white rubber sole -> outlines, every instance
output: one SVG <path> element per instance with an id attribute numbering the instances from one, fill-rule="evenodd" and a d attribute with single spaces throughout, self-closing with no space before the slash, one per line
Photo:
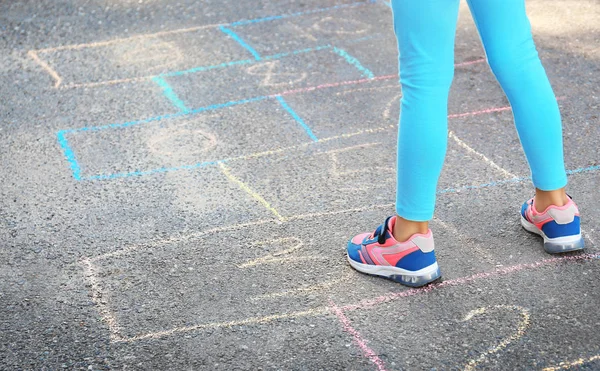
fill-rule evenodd
<path id="1" fill-rule="evenodd" d="M 349 264 L 355 269 L 360 272 L 387 278 L 411 287 L 418 287 L 423 286 L 441 277 L 441 273 L 439 268 L 437 262 L 429 266 L 417 271 L 411 271 L 391 266 L 385 266 L 365 264 L 357 262 L 352 259 L 348 256 Z"/>
<path id="2" fill-rule="evenodd" d="M 530 232 L 541 236 L 544 241 L 544 248 L 546 252 L 554 254 L 580 250 L 584 249 L 584 240 L 580 234 L 569 236 L 553 238 L 547 237 L 542 230 L 539 229 L 533 224 L 528 221 L 521 215 L 521 224 L 523 228 Z"/>

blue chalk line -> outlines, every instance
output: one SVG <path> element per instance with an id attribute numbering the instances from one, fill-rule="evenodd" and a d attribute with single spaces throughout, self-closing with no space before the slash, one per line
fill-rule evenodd
<path id="1" fill-rule="evenodd" d="M 72 149 L 68 143 L 68 141 L 65 136 L 65 134 L 69 133 L 69 130 L 60 130 L 57 134 L 58 141 L 69 164 L 72 171 L 73 178 L 77 180 L 81 180 L 81 170 Z"/>
<path id="2" fill-rule="evenodd" d="M 220 30 L 229 36 L 250 52 L 254 57 L 257 61 L 261 60 L 260 54 L 253 48 L 248 44 L 238 35 L 235 32 L 228 28 L 224 26 L 219 26 Z"/>
<path id="3" fill-rule="evenodd" d="M 162 89 L 162 90 L 165 97 L 170 101 L 183 113 L 188 113 L 190 110 L 186 107 L 185 103 L 181 100 L 173 90 L 171 86 L 161 77 L 158 76 L 151 79 Z"/>
<path id="4" fill-rule="evenodd" d="M 376 76 L 371 71 L 363 66 L 362 65 L 356 58 L 348 54 L 345 50 L 335 47 L 333 47 L 333 51 L 337 54 L 344 58 L 348 63 L 355 67 L 366 77 L 370 79 L 372 79 Z"/>
<path id="5" fill-rule="evenodd" d="M 318 142 L 318 139 L 314 134 L 310 128 L 297 114 L 287 103 L 281 96 L 276 96 L 276 98 L 284 109 L 292 116 L 295 120 L 305 131 L 308 135 L 314 142 Z"/>
<path id="6" fill-rule="evenodd" d="M 174 167 L 166 168 L 166 167 L 154 169 L 143 171 L 136 171 L 124 173 L 106 174 L 97 175 L 85 177 L 84 180 L 108 180 L 122 178 L 126 178 L 135 176 L 139 176 L 157 174 L 181 170 L 191 170 L 201 168 L 212 165 L 215 165 L 222 162 L 227 162 L 224 160 L 219 161 L 212 161 L 202 162 L 190 165 L 185 165 Z"/>

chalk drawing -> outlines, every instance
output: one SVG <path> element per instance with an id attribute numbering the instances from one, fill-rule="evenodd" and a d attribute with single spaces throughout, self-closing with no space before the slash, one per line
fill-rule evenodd
<path id="1" fill-rule="evenodd" d="M 275 98 L 280 104 L 294 119 L 303 129 L 310 138 L 315 142 L 319 141 L 317 137 L 314 134 L 312 130 L 305 122 L 288 104 L 283 97 L 279 96 Z"/>
<path id="2" fill-rule="evenodd" d="M 314 42 L 316 42 L 318 39 L 311 33 L 309 28 L 303 27 L 300 26 L 294 23 L 291 23 L 285 26 L 293 28 L 292 32 L 295 37 L 302 37 Z"/>
<path id="3" fill-rule="evenodd" d="M 300 37 L 315 42 L 323 38 L 323 35 L 327 36 L 338 35 L 343 37 L 347 37 L 350 35 L 362 35 L 372 29 L 372 26 L 359 20 L 337 17 L 328 16 L 319 19 L 309 27 L 304 27 L 294 23 L 289 23 L 283 26 L 290 28 L 294 37 Z"/>
<path id="4" fill-rule="evenodd" d="M 165 97 L 176 107 L 183 113 L 187 113 L 191 111 L 189 109 L 185 104 L 177 95 L 172 88 L 167 82 L 164 78 L 157 76 L 152 79 L 161 89 Z"/>
<path id="5" fill-rule="evenodd" d="M 494 354 L 504 349 L 509 345 L 522 337 L 527 329 L 530 325 L 530 315 L 528 309 L 514 305 L 495 305 L 497 306 L 483 307 L 469 312 L 462 321 L 465 322 L 469 321 L 473 318 L 490 312 L 496 310 L 511 311 L 518 312 L 521 318 L 518 324 L 515 332 L 504 338 L 496 345 L 480 355 L 477 359 L 470 360 L 464 368 L 465 371 L 472 371 L 490 355 Z"/>
<path id="6" fill-rule="evenodd" d="M 244 48 L 251 53 L 254 58 L 258 61 L 262 59 L 258 52 L 247 43 L 236 33 L 231 29 L 224 26 L 220 26 L 219 29 L 234 40 Z"/>
<path id="7" fill-rule="evenodd" d="M 61 46 L 28 51 L 28 56 L 34 60 L 41 68 L 53 78 L 55 88 L 66 89 L 88 87 L 95 87 L 148 80 L 157 76 L 153 74 L 146 76 L 115 79 L 96 82 L 63 84 L 63 78 L 43 59 L 38 55 L 46 53 L 53 53 L 61 51 L 69 51 L 110 46 L 114 46 L 118 51 L 120 47 L 123 52 L 117 52 L 121 59 L 148 65 L 150 70 L 163 68 L 168 65 L 152 65 L 158 62 L 169 64 L 175 63 L 183 57 L 180 50 L 175 51 L 175 58 L 159 59 L 154 52 L 149 53 L 135 47 L 149 42 L 152 49 L 159 46 L 157 50 L 161 53 L 165 50 L 165 45 L 161 44 L 160 37 L 169 35 L 193 32 L 205 29 L 211 29 L 220 30 L 250 52 L 255 60 L 262 60 L 260 54 L 240 37 L 233 29 L 238 26 L 306 15 L 371 4 L 376 0 L 371 0 L 349 4 L 343 4 L 330 7 L 313 9 L 290 14 L 264 17 L 256 19 L 239 21 L 226 24 L 221 23 L 146 34 L 136 35 L 129 37 L 103 41 Z M 122 47 L 121 44 L 134 44 L 133 49 L 129 47 Z M 157 40 L 158 44 L 153 44 L 153 40 Z M 136 58 L 136 54 L 142 57 Z"/>
<path id="8" fill-rule="evenodd" d="M 311 26 L 312 29 L 328 34 L 340 35 L 344 36 L 353 35 L 361 35 L 372 29 L 371 25 L 353 18 L 347 18 L 327 16 L 320 19 Z"/>
<path id="9" fill-rule="evenodd" d="M 75 44 L 39 49 L 33 51 L 39 53 L 47 53 L 65 50 L 77 50 L 91 48 L 97 48 L 120 43 L 124 43 L 132 41 L 137 42 L 141 39 L 152 38 L 176 34 L 193 32 L 205 29 L 214 29 L 220 26 L 222 24 L 211 24 L 207 25 L 203 25 L 194 27 L 171 30 L 145 34 L 140 34 L 122 38 L 118 38 L 106 41 Z"/>
<path id="10" fill-rule="evenodd" d="M 212 133 L 203 128 L 199 128 L 199 123 L 197 119 L 192 122 L 187 122 L 181 123 L 175 126 L 166 127 L 162 127 L 152 132 L 152 136 L 147 140 L 147 146 L 152 153 L 171 159 L 183 153 L 187 156 L 201 156 L 216 148 L 218 142 L 216 136 Z M 217 117 L 217 115 L 210 115 L 202 118 L 202 122 Z M 187 145 L 183 146 L 184 142 Z"/>
<path id="11" fill-rule="evenodd" d="M 591 237 L 591 233 L 588 232 L 588 231 L 581 229 L 582 234 L 586 237 L 591 244 L 591 245 L 595 247 L 595 240 Z M 595 232 L 593 231 L 595 230 L 591 229 L 592 232 Z"/>
<path id="12" fill-rule="evenodd" d="M 329 7 L 323 8 L 312 9 L 295 13 L 264 17 L 255 19 L 238 21 L 232 23 L 228 25 L 234 27 L 251 24 L 271 21 L 281 19 L 296 17 L 311 14 L 326 12 L 345 8 L 349 8 L 362 6 L 375 3 L 376 0 L 367 0 L 369 1 L 364 1 L 346 4 L 342 4 Z"/>
<path id="13" fill-rule="evenodd" d="M 364 299 L 357 303 L 347 305 L 341 308 L 345 311 L 364 309 L 372 307 L 400 299 L 428 293 L 442 288 L 465 285 L 476 281 L 499 277 L 526 270 L 536 269 L 562 262 L 582 261 L 589 260 L 595 260 L 600 258 L 600 253 L 597 253 L 566 256 L 544 259 L 535 263 L 519 264 L 506 267 L 499 267 L 492 271 L 479 273 L 466 277 L 448 280 L 438 283 L 431 284 L 421 288 L 407 290 L 400 292 L 393 292 L 371 299 Z"/>
<path id="14" fill-rule="evenodd" d="M 246 71 L 249 75 L 262 77 L 260 84 L 260 86 L 267 87 L 281 87 L 296 84 L 305 80 L 308 76 L 307 72 L 294 73 L 280 72 L 274 72 L 280 68 L 280 60 L 275 60 L 251 66 L 246 68 Z"/>

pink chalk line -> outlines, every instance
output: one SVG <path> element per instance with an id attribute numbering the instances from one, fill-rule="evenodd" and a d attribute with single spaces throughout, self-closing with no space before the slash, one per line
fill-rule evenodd
<path id="1" fill-rule="evenodd" d="M 458 114 L 452 114 L 448 115 L 448 118 L 456 118 L 469 116 L 474 115 L 484 114 L 496 112 L 506 111 L 510 111 L 512 107 L 508 106 L 503 107 L 493 108 L 477 111 Z"/>
<path id="2" fill-rule="evenodd" d="M 349 320 L 345 315 L 343 311 L 331 300 L 329 300 L 330 307 L 329 308 L 338 318 L 342 325 L 345 332 L 349 333 L 353 338 L 354 343 L 361 349 L 365 357 L 367 358 L 376 365 L 379 371 L 385 371 L 385 364 L 371 348 L 367 345 L 365 340 L 358 331 L 353 328 Z"/>
<path id="3" fill-rule="evenodd" d="M 333 83 L 323 84 L 316 86 L 308 87 L 285 91 L 281 93 L 273 94 L 267 97 L 272 98 L 279 96 L 289 95 L 301 93 L 309 92 L 321 89 L 328 88 L 350 85 L 360 84 L 373 81 L 386 80 L 395 78 L 399 78 L 397 74 L 392 75 L 386 75 L 363 79 Z M 485 62 L 485 59 L 479 59 L 477 60 L 455 64 L 455 67 L 459 67 L 471 65 L 480 63 Z"/>
<path id="4" fill-rule="evenodd" d="M 435 290 L 447 287 L 459 286 L 470 283 L 477 280 L 507 275 L 512 273 L 529 269 L 533 269 L 564 261 L 577 261 L 589 259 L 595 259 L 600 258 L 600 253 L 592 253 L 573 256 L 568 256 L 546 259 L 535 263 L 521 264 L 504 268 L 500 268 L 493 271 L 475 274 L 471 276 L 449 280 L 436 284 L 431 284 L 425 287 L 416 289 L 410 289 L 402 292 L 390 293 L 371 299 L 361 301 L 357 304 L 347 305 L 340 308 L 341 311 L 351 311 L 375 306 L 379 304 L 402 298 L 428 293 Z"/>
<path id="5" fill-rule="evenodd" d="M 469 112 L 458 114 L 452 114 L 448 115 L 448 118 L 456 118 L 469 116 L 474 115 L 493 113 L 494 112 L 509 111 L 512 109 L 511 106 L 503 106 L 505 107 L 500 107 L 487 109 L 478 111 Z M 556 97 L 557 101 L 565 100 L 564 96 Z"/>

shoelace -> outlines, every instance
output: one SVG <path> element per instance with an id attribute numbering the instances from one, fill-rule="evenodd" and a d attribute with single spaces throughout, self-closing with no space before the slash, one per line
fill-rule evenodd
<path id="1" fill-rule="evenodd" d="M 377 227 L 371 238 L 377 237 L 379 239 L 377 240 L 380 245 L 382 245 L 385 243 L 385 239 L 387 227 L 392 216 L 386 218 L 385 222 L 381 225 Z"/>

